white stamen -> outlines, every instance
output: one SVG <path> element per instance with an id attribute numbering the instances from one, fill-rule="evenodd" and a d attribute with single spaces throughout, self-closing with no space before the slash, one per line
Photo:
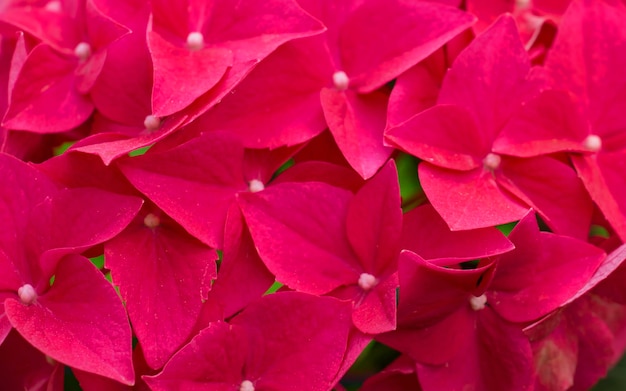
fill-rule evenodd
<path id="1" fill-rule="evenodd" d="M 150 131 L 154 131 L 160 128 L 161 122 L 159 118 L 153 115 L 147 115 L 145 118 L 144 122 L 144 126 L 146 130 Z"/>
<path id="2" fill-rule="evenodd" d="M 501 158 L 498 154 L 490 153 L 486 155 L 486 156 L 483 160 L 483 164 L 485 168 L 491 171 L 495 170 L 500 166 L 501 162 Z"/>
<path id="3" fill-rule="evenodd" d="M 37 298 L 37 293 L 32 285 L 28 284 L 24 284 L 23 286 L 19 288 L 17 292 L 21 302 L 26 305 L 29 305 L 33 303 Z"/>
<path id="4" fill-rule="evenodd" d="M 187 37 L 187 45 L 190 50 L 195 51 L 202 49 L 204 46 L 204 38 L 202 33 L 198 32 L 191 32 Z"/>
<path id="5" fill-rule="evenodd" d="M 82 62 L 87 60 L 91 55 L 91 47 L 89 43 L 83 42 L 81 42 L 75 47 L 74 52 L 75 56 Z"/>
<path id="6" fill-rule="evenodd" d="M 62 11 L 62 8 L 61 3 L 62 2 L 53 0 L 54 1 L 50 1 L 45 5 L 44 9 L 50 12 L 54 12 L 58 13 Z"/>
<path id="7" fill-rule="evenodd" d="M 346 90 L 348 88 L 350 80 L 346 73 L 342 71 L 337 71 L 332 76 L 334 85 L 337 90 L 342 91 Z"/>
<path id="8" fill-rule="evenodd" d="M 602 147 L 602 140 L 599 136 L 595 135 L 588 135 L 583 142 L 583 147 L 592 152 L 599 152 Z"/>
<path id="9" fill-rule="evenodd" d="M 478 311 L 484 309 L 487 302 L 487 299 L 485 294 L 482 295 L 478 297 L 474 296 L 473 295 L 470 299 L 470 305 L 473 310 Z"/>
<path id="10" fill-rule="evenodd" d="M 255 193 L 264 190 L 265 186 L 264 186 L 263 182 L 257 179 L 254 179 L 249 182 L 249 191 L 253 193 Z"/>
<path id="11" fill-rule="evenodd" d="M 145 216 L 144 221 L 144 225 L 152 230 L 160 225 L 160 218 L 157 216 L 151 213 L 150 213 Z"/>
<path id="12" fill-rule="evenodd" d="M 359 277 L 358 284 L 364 291 L 368 291 L 370 290 L 378 284 L 378 281 L 376 277 L 371 274 L 367 273 L 362 273 Z"/>
<path id="13" fill-rule="evenodd" d="M 255 391 L 255 389 L 254 385 L 251 381 L 247 380 L 245 380 L 241 383 L 239 391 Z"/>

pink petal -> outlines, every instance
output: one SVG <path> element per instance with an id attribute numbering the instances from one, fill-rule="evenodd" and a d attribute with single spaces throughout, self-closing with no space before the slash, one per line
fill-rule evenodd
<path id="1" fill-rule="evenodd" d="M 3 387 L 8 390 L 44 390 L 54 375 L 55 369 L 62 366 L 47 357 L 21 337 L 17 331 L 12 331 L 4 342 L 0 344 L 0 376 L 3 380 Z"/>
<path id="2" fill-rule="evenodd" d="M 521 41 L 513 18 L 509 15 L 502 15 L 492 26 L 479 36 L 460 54 L 447 74 L 443 84 L 438 102 L 440 104 L 455 104 L 466 108 L 474 118 L 478 128 L 485 139 L 491 142 L 522 100 L 528 94 L 526 80 L 530 67 L 528 56 Z"/>
<path id="3" fill-rule="evenodd" d="M 592 199 L 596 203 L 619 237 L 623 240 L 626 238 L 626 213 L 623 205 L 622 196 L 624 188 L 623 182 L 619 178 L 619 170 L 620 164 L 615 168 L 611 167 L 612 160 L 621 161 L 624 159 L 617 154 L 605 160 L 605 153 L 593 155 L 572 156 L 572 161 L 577 171 Z M 610 174 L 608 179 L 605 173 Z M 604 161 L 608 162 L 605 166 Z"/>
<path id="4" fill-rule="evenodd" d="M 402 213 L 397 170 L 394 162 L 390 161 L 371 179 L 359 190 L 349 204 L 346 225 L 348 239 L 364 270 L 377 276 L 395 269 L 397 264 L 402 226 Z"/>
<path id="5" fill-rule="evenodd" d="M 144 376 L 143 378 L 152 391 L 166 391 L 175 388 L 196 391 L 226 391 L 236 389 L 244 379 L 241 378 L 249 350 L 254 349 L 244 327 L 229 325 L 223 322 L 214 322 L 197 335 L 168 362 L 162 372 L 155 376 Z M 202 352 L 212 352 L 206 355 Z"/>
<path id="6" fill-rule="evenodd" d="M 513 252 L 504 255 L 500 258 L 494 279 L 487 295 L 489 303 L 501 316 L 509 321 L 518 323 L 534 321 L 563 305 L 586 284 L 605 257 L 604 252 L 596 247 L 585 242 L 569 237 L 539 231 L 534 214 L 531 213 L 519 222 L 508 237 L 517 246 Z"/>
<path id="7" fill-rule="evenodd" d="M 386 118 L 386 108 L 388 97 L 379 91 L 366 95 L 359 95 L 351 91 L 339 91 L 334 89 L 324 88 L 321 93 L 321 99 L 325 117 L 331 132 L 340 149 L 351 166 L 365 179 L 370 178 L 390 157 L 392 149 L 383 145 L 383 134 Z"/>
<path id="8" fill-rule="evenodd" d="M 477 390 L 491 391 L 531 389 L 534 380 L 532 354 L 530 343 L 519 326 L 510 324 L 500 318 L 487 307 L 480 312 L 474 328 L 458 332 L 473 334 L 469 343 L 455 357 L 444 365 L 435 366 L 417 365 L 417 373 L 424 390 L 454 390 L 461 389 L 468 384 L 475 385 Z"/>
<path id="9" fill-rule="evenodd" d="M 332 381 L 344 359 L 351 325 L 349 304 L 333 298 L 313 296 L 296 292 L 283 292 L 267 296 L 253 305 L 248 306 L 242 313 L 234 318 L 231 323 L 245 327 L 250 330 L 258 330 L 264 344 L 273 349 L 250 349 L 252 354 L 247 364 L 246 371 L 251 378 L 259 377 L 258 389 L 307 390 L 330 389 Z"/>
<path id="10" fill-rule="evenodd" d="M 324 294 L 344 284 L 354 284 L 358 281 L 360 269 L 358 262 L 348 242 L 345 225 L 348 203 L 352 196 L 350 192 L 321 183 L 310 182 L 308 183 L 282 183 L 268 188 L 261 192 L 252 194 L 242 193 L 239 198 L 239 203 L 257 249 L 262 260 L 279 281 L 294 289 L 314 294 Z"/>
<path id="11" fill-rule="evenodd" d="M 194 236 L 213 248 L 222 248 L 223 230 L 227 211 L 237 192 L 248 190 L 243 178 L 243 149 L 237 140 L 227 134 L 211 132 L 199 137 L 170 150 L 151 153 L 120 161 L 120 169 L 133 185 Z M 168 161 L 167 165 L 163 165 L 162 161 Z"/>
<path id="12" fill-rule="evenodd" d="M 526 214 L 529 208 L 505 191 L 500 188 L 491 172 L 481 168 L 466 172 L 458 172 L 439 168 L 423 162 L 418 167 L 419 178 L 426 194 L 434 207 L 443 218 L 452 230 L 463 230 L 487 227 L 519 220 Z"/>
<path id="13" fill-rule="evenodd" d="M 31 248 L 37 248 L 43 253 L 40 262 L 47 271 L 53 269 L 56 261 L 66 254 L 73 253 L 78 253 L 95 245 L 100 244 L 114 237 L 128 225 L 139 211 L 143 201 L 136 197 L 121 195 L 93 188 L 80 188 L 60 191 L 52 198 L 45 201 L 33 210 L 33 215 L 30 222 L 30 230 Z"/>
<path id="14" fill-rule="evenodd" d="M 187 340 L 199 314 L 212 280 L 216 275 L 215 259 L 217 259 L 215 252 L 192 237 L 179 226 L 163 215 L 156 215 L 160 221 L 159 225 L 153 228 L 148 227 L 143 223 L 148 213 L 142 213 L 139 219 L 105 246 L 106 267 L 111 270 L 113 280 L 119 287 L 136 334 L 149 366 L 156 369 L 162 367 L 176 350 Z"/>
<path id="15" fill-rule="evenodd" d="M 230 50 L 218 47 L 211 47 L 195 51 L 182 47 L 175 46 L 155 31 L 148 31 L 148 45 L 152 57 L 154 70 L 154 81 L 152 93 L 152 101 L 153 115 L 160 117 L 172 114 L 183 109 L 218 83 L 228 68 L 232 65 L 233 55 Z"/>
<path id="16" fill-rule="evenodd" d="M 224 318 L 229 318 L 247 306 L 251 302 L 260 298 L 270 287 L 276 278 L 269 272 L 259 256 L 237 205 L 233 204 L 229 210 L 226 220 L 223 256 L 218 275 L 208 294 L 207 302 L 218 302 L 222 305 Z"/>
<path id="17" fill-rule="evenodd" d="M 502 175 L 511 181 L 503 180 L 499 182 L 501 186 L 524 201 L 529 205 L 536 209 L 551 229 L 557 233 L 583 239 L 587 239 L 591 222 L 592 206 L 591 200 L 580 179 L 569 165 L 547 156 L 541 156 L 528 159 L 502 159 Z M 575 210 L 575 215 L 571 212 Z"/>
<path id="18" fill-rule="evenodd" d="M 94 109 L 90 99 L 76 91 L 74 71 L 77 65 L 77 60 L 57 53 L 50 47 L 42 44 L 34 48 L 29 54 L 10 93 L 10 100 L 9 107 L 3 120 L 3 126 L 13 129 L 28 130 L 40 133 L 51 133 L 64 131 L 78 126 L 88 118 Z"/>
<path id="19" fill-rule="evenodd" d="M 455 36 L 472 25 L 475 21 L 474 17 L 457 9 L 430 2 L 412 2 L 375 0 L 366 2 L 352 12 L 339 32 L 339 44 L 342 64 L 359 92 L 370 92 L 390 81 L 422 60 Z M 372 31 L 385 31 L 385 34 L 371 34 Z M 389 24 L 390 19 L 394 21 L 393 26 Z"/>
<path id="20" fill-rule="evenodd" d="M 413 117 L 401 124 L 386 130 L 385 134 L 387 141 L 408 153 L 437 166 L 458 170 L 471 170 L 482 166 L 482 160 L 490 151 L 491 140 L 485 138 L 469 112 L 461 106 L 451 105 L 437 105 Z"/>
<path id="21" fill-rule="evenodd" d="M 240 136 L 244 146 L 252 148 L 273 148 L 283 145 L 292 145 L 309 140 L 327 127 L 321 108 L 319 94 L 320 89 L 330 82 L 332 71 L 328 51 L 320 37 L 311 37 L 288 43 L 282 46 L 260 63 L 241 84 L 218 105 L 196 121 L 204 121 L 209 126 L 235 133 Z"/>
<path id="22" fill-rule="evenodd" d="M 25 305 L 14 299 L 6 299 L 5 304 L 6 312 L 12 324 L 24 338 L 45 354 L 69 366 L 82 370 L 102 375 L 129 385 L 133 385 L 134 377 L 131 356 L 131 332 L 124 308 L 112 286 L 87 258 L 71 254 L 59 262 L 55 274 L 54 285 L 31 305 Z"/>
<path id="23" fill-rule="evenodd" d="M 570 151 L 581 152 L 585 150 L 583 143 L 589 131 L 585 120 L 567 92 L 554 90 L 548 90 L 543 92 L 523 106 L 504 127 L 493 144 L 493 152 L 522 157 L 529 157 L 564 151 Z"/>
<path id="24" fill-rule="evenodd" d="M 451 231 L 445 222 L 437 213 L 431 205 L 427 204 L 405 213 L 403 217 L 402 248 L 414 252 L 426 260 L 441 259 L 448 259 L 452 262 L 462 260 L 470 260 L 493 256 L 507 252 L 514 248 L 513 244 L 498 230 L 492 227 L 458 231 Z"/>

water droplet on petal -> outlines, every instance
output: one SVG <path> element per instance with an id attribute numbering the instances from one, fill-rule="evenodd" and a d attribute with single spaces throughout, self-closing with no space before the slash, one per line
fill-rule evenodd
<path id="1" fill-rule="evenodd" d="M 483 160 L 483 164 L 486 169 L 492 171 L 496 170 L 500 165 L 501 163 L 501 158 L 498 154 L 490 153 L 486 155 L 486 156 Z"/>
<path id="2" fill-rule="evenodd" d="M 254 385 L 251 381 L 247 380 L 245 380 L 241 383 L 239 391 L 255 391 L 255 389 Z"/>
<path id="3" fill-rule="evenodd" d="M 599 136 L 595 135 L 588 135 L 583 142 L 583 144 L 584 148 L 592 152 L 597 152 L 601 150 L 602 146 L 602 140 Z"/>
<path id="4" fill-rule="evenodd" d="M 263 182 L 257 179 L 254 179 L 249 182 L 249 191 L 253 193 L 255 193 L 261 191 L 265 189 Z"/>
<path id="5" fill-rule="evenodd" d="M 151 213 L 150 213 L 145 216 L 144 221 L 144 225 L 152 230 L 160 225 L 160 218 L 157 216 Z"/>
<path id="6" fill-rule="evenodd" d="M 487 302 L 487 299 L 485 294 L 482 295 L 477 297 L 473 295 L 470 299 L 470 305 L 473 310 L 478 311 L 484 309 Z"/>
<path id="7" fill-rule="evenodd" d="M 340 91 L 343 91 L 347 89 L 349 85 L 350 80 L 346 73 L 342 71 L 338 71 L 333 74 L 333 83 L 336 89 Z"/>
<path id="8" fill-rule="evenodd" d="M 371 274 L 367 273 L 362 273 L 359 277 L 358 284 L 364 291 L 368 291 L 370 290 L 378 284 L 378 281 L 376 277 Z"/>
<path id="9" fill-rule="evenodd" d="M 144 121 L 144 125 L 145 129 L 149 131 L 153 131 L 158 130 L 161 124 L 161 120 L 157 117 L 153 115 L 147 115 Z"/>
<path id="10" fill-rule="evenodd" d="M 191 32 L 187 37 L 186 41 L 187 45 L 190 50 L 195 51 L 202 49 L 204 46 L 204 38 L 202 33 L 198 32 Z"/>
<path id="11" fill-rule="evenodd" d="M 36 300 L 38 296 L 37 293 L 32 285 L 29 284 L 25 284 L 19 288 L 17 292 L 21 302 L 26 305 L 30 305 L 31 304 Z"/>
<path id="12" fill-rule="evenodd" d="M 89 43 L 83 42 L 81 42 L 75 47 L 74 52 L 75 56 L 82 62 L 87 60 L 91 55 L 91 47 Z"/>

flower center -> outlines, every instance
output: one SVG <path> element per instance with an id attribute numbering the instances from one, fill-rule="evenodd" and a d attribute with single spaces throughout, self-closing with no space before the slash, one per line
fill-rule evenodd
<path id="1" fill-rule="evenodd" d="M 337 90 L 342 91 L 346 90 L 348 88 L 350 80 L 346 73 L 343 71 L 338 71 L 334 73 L 332 77 L 334 86 Z"/>
<path id="2" fill-rule="evenodd" d="M 239 391 L 255 391 L 255 388 L 252 382 L 248 380 L 245 380 L 241 383 Z"/>
<path id="3" fill-rule="evenodd" d="M 378 281 L 376 277 L 371 274 L 367 273 L 362 273 L 359 277 L 358 281 L 358 285 L 365 291 L 369 291 L 370 290 L 378 284 Z"/>
<path id="4" fill-rule="evenodd" d="M 91 55 L 91 47 L 89 43 L 83 42 L 81 42 L 75 47 L 74 52 L 75 56 L 82 62 L 86 61 Z"/>
<path id="5" fill-rule="evenodd" d="M 487 154 L 483 160 L 483 164 L 486 169 L 492 171 L 496 170 L 500 165 L 501 163 L 501 158 L 498 154 L 490 153 L 488 154 Z"/>
<path id="6" fill-rule="evenodd" d="M 188 48 L 192 51 L 196 51 L 202 49 L 204 46 L 204 38 L 202 33 L 198 32 L 191 32 L 187 37 L 186 43 L 187 43 Z"/>
<path id="7" fill-rule="evenodd" d="M 38 297 L 36 292 L 33 286 L 29 284 L 25 284 L 19 288 L 17 292 L 21 302 L 26 305 L 29 305 L 33 303 L 37 298 Z"/>
<path id="8" fill-rule="evenodd" d="M 160 126 L 161 122 L 159 118 L 153 115 L 147 115 L 144 120 L 144 125 L 145 129 L 149 131 L 153 131 L 157 130 Z"/>
<path id="9" fill-rule="evenodd" d="M 485 294 L 482 295 L 477 297 L 473 295 L 470 299 L 470 305 L 473 310 L 478 311 L 484 309 L 487 302 L 487 299 Z"/>
<path id="10" fill-rule="evenodd" d="M 253 193 L 255 193 L 264 190 L 265 186 L 264 186 L 263 182 L 257 179 L 254 179 L 249 182 L 249 191 Z"/>
<path id="11" fill-rule="evenodd" d="M 583 144 L 584 148 L 592 152 L 599 152 L 602 147 L 602 140 L 599 136 L 595 135 L 588 135 L 583 142 Z"/>
<path id="12" fill-rule="evenodd" d="M 160 218 L 157 216 L 151 213 L 150 213 L 145 216 L 144 221 L 144 225 L 152 230 L 160 225 Z"/>

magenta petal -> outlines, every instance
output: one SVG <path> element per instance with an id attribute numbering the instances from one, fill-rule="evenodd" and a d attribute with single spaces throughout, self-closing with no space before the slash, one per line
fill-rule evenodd
<path id="1" fill-rule="evenodd" d="M 536 210 L 555 233 L 572 236 L 581 239 L 586 239 L 588 235 L 593 207 L 591 200 L 580 179 L 569 165 L 547 156 L 541 156 L 527 159 L 502 159 L 502 172 L 505 177 L 512 182 L 513 186 L 509 185 L 508 181 L 499 181 L 502 186 L 526 202 Z"/>
<path id="2" fill-rule="evenodd" d="M 359 279 L 360 266 L 348 242 L 345 223 L 348 205 L 352 195 L 349 191 L 316 182 L 307 183 L 281 183 L 254 194 L 242 193 L 238 200 L 259 254 L 270 271 L 276 276 L 277 280 L 296 290 L 314 294 L 324 294 L 342 285 L 355 284 Z"/>
<path id="3" fill-rule="evenodd" d="M 139 211 L 143 202 L 140 198 L 112 193 L 94 188 L 78 188 L 59 191 L 55 196 L 34 208 L 30 226 L 30 231 L 33 241 L 38 242 L 42 251 L 47 251 L 43 256 L 46 262 L 52 258 L 58 259 L 63 255 L 70 253 L 77 253 L 113 238 L 128 225 Z"/>
<path id="4" fill-rule="evenodd" d="M 459 331 L 473 334 L 470 343 L 445 365 L 435 366 L 418 365 L 416 370 L 424 391 L 437 390 L 461 390 L 467 384 L 475 385 L 475 389 L 483 391 L 524 390 L 532 389 L 534 378 L 532 353 L 530 343 L 519 326 L 510 324 L 500 318 L 487 307 L 480 311 L 475 328 Z"/>
<path id="5" fill-rule="evenodd" d="M 474 17 L 455 8 L 443 6 L 434 2 L 415 2 L 376 0 L 362 3 L 348 18 L 341 28 L 339 35 L 339 44 L 341 51 L 341 59 L 346 71 L 360 92 L 370 92 L 390 81 L 425 58 L 455 36 L 472 25 L 476 21 Z M 385 31 L 385 34 L 372 34 L 371 31 Z M 393 19 L 393 25 L 388 24 Z"/>
<path id="6" fill-rule="evenodd" d="M 454 104 L 464 107 L 472 114 L 479 129 L 487 140 L 492 141 L 502 126 L 509 118 L 527 93 L 527 75 L 530 69 L 528 55 L 522 43 L 514 20 L 511 15 L 503 15 L 482 34 L 475 39 L 457 58 L 445 77 L 438 101 L 439 104 Z"/>
<path id="7" fill-rule="evenodd" d="M 17 331 L 12 331 L 4 343 L 0 343 L 0 377 L 2 380 L 2 387 L 7 390 L 46 390 L 41 386 L 47 384 L 52 376 L 56 367 L 61 366 L 52 360 L 48 360 L 44 354 L 31 345 L 18 334 Z"/>
<path id="8" fill-rule="evenodd" d="M 401 356 L 394 361 L 386 368 L 382 371 L 372 376 L 365 381 L 359 391 L 385 391 L 389 390 L 400 391 L 423 391 L 417 378 L 415 371 L 415 362 L 407 356 Z"/>
<path id="9" fill-rule="evenodd" d="M 54 285 L 31 305 L 25 305 L 14 299 L 6 299 L 5 308 L 10 321 L 22 336 L 45 354 L 71 367 L 105 376 L 129 385 L 134 384 L 134 375 L 131 356 L 131 332 L 124 308 L 113 287 L 87 258 L 71 254 L 59 262 L 55 274 Z"/>
<path id="10" fill-rule="evenodd" d="M 227 95 L 221 103 L 197 120 L 206 121 L 206 125 L 235 133 L 240 136 L 244 146 L 251 148 L 275 148 L 282 145 L 292 145 L 307 141 L 325 129 L 326 124 L 321 107 L 319 93 L 320 89 L 329 83 L 332 67 L 329 60 L 329 53 L 319 36 L 290 42 L 282 46 L 264 60 L 237 86 L 232 95 Z"/>
<path id="11" fill-rule="evenodd" d="M 622 195 L 626 186 L 618 179 L 620 174 L 613 176 L 612 181 L 613 186 L 609 186 L 609 182 L 605 176 L 605 168 L 602 163 L 604 159 L 603 153 L 596 156 L 590 156 L 586 155 L 578 156 L 572 156 L 572 160 L 576 169 L 591 197 L 598 206 L 617 234 L 622 240 L 626 240 L 626 214 Z M 612 167 L 609 171 L 617 174 Z M 609 162 L 613 159 L 609 158 Z"/>
<path id="12" fill-rule="evenodd" d="M 195 51 L 182 47 L 178 47 L 167 41 L 155 31 L 149 31 L 148 36 L 148 44 L 153 59 L 154 75 L 154 80 L 152 97 L 153 115 L 160 117 L 172 114 L 183 109 L 218 83 L 228 67 L 232 65 L 232 54 L 230 50 L 218 47 L 211 47 Z"/>
<path id="13" fill-rule="evenodd" d="M 331 389 L 331 383 L 344 359 L 351 327 L 350 314 L 350 304 L 330 297 L 318 297 L 296 292 L 282 292 L 267 296 L 256 303 L 249 306 L 239 315 L 234 318 L 231 323 L 245 327 L 249 330 L 259 330 L 264 346 L 271 346 L 273 349 L 251 349 L 251 355 L 246 368 L 249 376 L 258 378 L 258 389 L 278 389 L 287 391 Z"/>
<path id="14" fill-rule="evenodd" d="M 493 152 L 522 157 L 529 157 L 563 151 L 573 151 L 580 152 L 584 151 L 583 142 L 589 132 L 584 119 L 578 111 L 578 109 L 569 94 L 563 91 L 547 90 L 525 104 L 506 124 L 494 142 L 493 147 Z"/>
<path id="15" fill-rule="evenodd" d="M 205 21 L 206 35 L 211 43 L 231 49 L 234 54 L 236 63 L 246 62 L 251 60 L 258 61 L 264 58 L 282 44 L 294 39 L 318 34 L 324 31 L 324 27 L 304 11 L 295 0 L 268 0 L 261 2 L 254 0 L 243 0 L 236 3 L 226 0 L 213 2 L 209 20 Z"/>
<path id="16" fill-rule="evenodd" d="M 24 261 L 25 237 L 32 208 L 57 192 L 57 188 L 47 176 L 14 157 L 1 153 L 0 158 L 0 176 L 2 183 L 0 187 L 0 220 L 5 228 L 0 230 L 0 249 L 14 265 Z"/>
<path id="17" fill-rule="evenodd" d="M 74 71 L 77 65 L 77 60 L 57 53 L 51 47 L 41 44 L 31 51 L 20 71 L 10 95 L 9 107 L 3 120 L 3 126 L 13 129 L 28 130 L 39 133 L 51 133 L 65 131 L 80 125 L 89 117 L 93 110 L 93 105 L 88 97 L 79 93 L 76 89 Z"/>
<path id="18" fill-rule="evenodd" d="M 255 348 L 249 345 L 253 342 L 246 334 L 245 328 L 238 326 L 233 326 L 223 322 L 214 322 L 204 329 L 177 353 L 173 357 L 166 365 L 162 372 L 155 376 L 142 377 L 153 391 L 168 391 L 174 389 L 197 391 L 223 391 L 236 390 L 244 379 L 241 378 L 248 351 Z M 203 352 L 211 352 L 209 355 Z"/>
<path id="19" fill-rule="evenodd" d="M 229 318 L 244 308 L 251 302 L 262 297 L 275 280 L 274 274 L 270 273 L 259 256 L 237 205 L 233 204 L 229 210 L 226 220 L 223 255 L 219 273 L 208 295 L 207 302 L 218 302 L 222 306 L 224 318 Z"/>
<path id="20" fill-rule="evenodd" d="M 243 149 L 236 139 L 228 134 L 210 132 L 170 150 L 150 153 L 120 162 L 120 169 L 134 186 L 193 235 L 213 248 L 222 248 L 223 230 L 227 211 L 237 192 L 248 190 L 243 177 Z"/>
<path id="21" fill-rule="evenodd" d="M 348 162 L 365 179 L 370 178 L 389 158 L 393 150 L 383 145 L 383 135 L 386 119 L 386 109 L 388 97 L 384 94 L 376 91 L 367 95 L 362 95 L 349 91 L 340 91 L 324 87 L 321 92 L 321 100 L 325 118 L 336 142 Z"/>
<path id="22" fill-rule="evenodd" d="M 530 213 L 516 225 L 509 237 L 516 247 L 514 251 L 504 255 L 500 258 L 494 279 L 487 295 L 489 303 L 502 317 L 512 322 L 528 322 L 536 320 L 563 305 L 583 287 L 585 286 L 605 257 L 605 252 L 590 244 L 570 237 L 539 231 L 534 214 Z"/>
<path id="23" fill-rule="evenodd" d="M 390 161 L 370 180 L 361 188 L 349 203 L 346 226 L 348 238 L 353 249 L 365 271 L 378 275 L 395 268 L 400 249 L 399 247 L 402 227 L 402 213 L 397 171 L 394 161 Z"/>
<path id="24" fill-rule="evenodd" d="M 362 332 L 372 335 L 390 331 L 396 329 L 396 315 L 397 311 L 396 304 L 397 298 L 398 278 L 396 273 L 380 282 L 369 292 L 367 292 L 361 301 L 356 303 L 353 312 L 352 317 L 354 325 Z"/>
<path id="25" fill-rule="evenodd" d="M 415 116 L 399 125 L 386 130 L 385 135 L 387 140 L 404 151 L 437 166 L 458 170 L 469 170 L 481 167 L 483 158 L 489 153 L 491 140 L 485 138 L 478 128 L 470 113 L 461 106 L 451 105 L 437 105 Z"/>
<path id="26" fill-rule="evenodd" d="M 404 214 L 403 221 L 402 243 L 401 248 L 414 252 L 426 260 L 441 259 L 449 258 L 451 263 L 461 260 L 472 260 L 497 255 L 511 250 L 515 247 L 497 228 L 489 227 L 471 230 L 451 231 L 445 222 L 430 204 L 426 204 Z"/>
<path id="27" fill-rule="evenodd" d="M 529 208 L 499 187 L 492 173 L 482 168 L 466 172 L 458 172 L 444 169 L 422 162 L 418 167 L 419 178 L 426 194 L 434 207 L 443 218 L 452 230 L 461 230 L 481 228 L 497 225 L 519 220 L 526 214 Z"/>
<path id="28" fill-rule="evenodd" d="M 214 251 L 192 237 L 175 223 L 161 215 L 159 226 L 150 228 L 141 223 L 136 222 L 122 233 L 105 245 L 106 267 L 111 270 L 113 280 L 119 287 L 136 334 L 150 368 L 161 368 L 170 357 L 188 338 L 199 314 L 212 280 L 216 274 L 215 260 L 217 256 Z"/>

